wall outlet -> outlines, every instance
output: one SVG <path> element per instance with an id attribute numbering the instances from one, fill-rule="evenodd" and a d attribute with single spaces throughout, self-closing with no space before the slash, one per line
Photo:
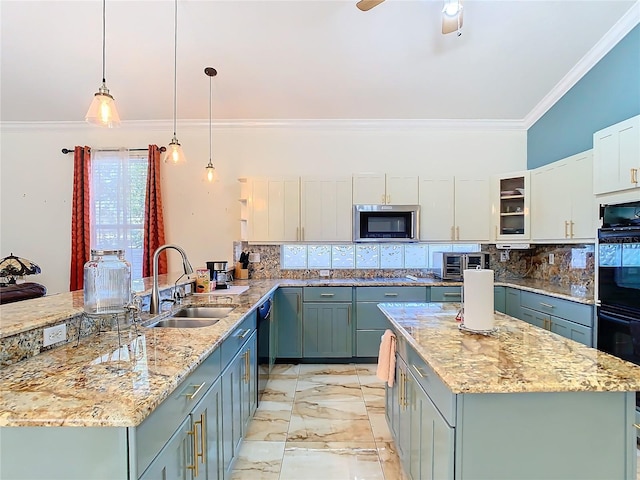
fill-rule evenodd
<path id="1" fill-rule="evenodd" d="M 505 262 L 509 260 L 509 252 L 508 250 L 504 250 L 500 252 L 500 262 Z"/>
<path id="2" fill-rule="evenodd" d="M 43 347 L 46 347 L 50 345 L 64 341 L 66 341 L 67 337 L 67 329 L 66 324 L 62 324 L 53 327 L 45 328 L 43 334 Z"/>
<path id="3" fill-rule="evenodd" d="M 330 270 L 320 270 L 319 273 L 320 277 L 329 277 L 330 275 Z"/>
<path id="4" fill-rule="evenodd" d="M 549 264 L 551 265 L 555 264 L 555 255 L 552 253 L 550 253 L 549 256 Z"/>

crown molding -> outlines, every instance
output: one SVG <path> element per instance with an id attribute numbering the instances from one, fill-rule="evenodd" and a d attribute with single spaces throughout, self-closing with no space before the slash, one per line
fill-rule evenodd
<path id="1" fill-rule="evenodd" d="M 212 128 L 284 128 L 317 129 L 365 130 L 388 129 L 466 130 L 509 130 L 520 131 L 526 129 L 522 120 L 487 120 L 483 119 L 473 120 L 443 119 L 237 119 L 235 120 L 216 120 L 212 122 Z M 72 122 L 0 122 L 0 131 L 32 131 L 41 130 L 54 131 L 76 129 L 96 130 L 94 126 L 82 121 Z M 125 130 L 171 130 L 173 126 L 172 120 L 147 120 L 145 121 L 123 121 L 118 129 Z M 208 120 L 183 120 L 178 122 L 179 128 L 209 128 Z"/>
<path id="2" fill-rule="evenodd" d="M 560 81 L 527 115 L 523 120 L 524 129 L 528 129 L 534 124 L 581 79 L 637 25 L 640 24 L 640 0 L 637 0 L 625 14 L 602 38 Z"/>

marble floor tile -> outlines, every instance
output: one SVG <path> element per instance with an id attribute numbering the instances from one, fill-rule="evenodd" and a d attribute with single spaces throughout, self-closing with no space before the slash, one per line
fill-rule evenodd
<path id="1" fill-rule="evenodd" d="M 376 444 L 374 442 L 359 443 L 351 442 L 303 442 L 287 442 L 282 463 L 280 480 L 350 480 L 355 479 L 384 480 L 384 476 L 378 456 Z"/>
<path id="2" fill-rule="evenodd" d="M 367 397 L 365 396 L 364 400 L 367 411 L 369 415 L 381 414 L 384 415 L 385 411 L 385 396 L 380 397 L 376 396 Z"/>
<path id="3" fill-rule="evenodd" d="M 292 377 L 293 378 L 297 378 L 299 374 L 299 365 L 295 364 L 275 364 L 272 370 L 269 374 L 270 378 L 276 379 L 280 379 Z"/>
<path id="4" fill-rule="evenodd" d="M 279 480 L 280 474 L 285 446 L 285 442 L 270 442 L 245 440 L 242 444 L 231 476 L 231 480 Z"/>
<path id="5" fill-rule="evenodd" d="M 328 422 L 326 418 L 313 418 L 306 416 L 301 416 L 293 413 L 291 417 L 287 439 L 289 441 L 308 441 L 312 442 L 323 441 L 339 441 L 370 442 L 374 441 L 371 425 L 368 418 L 348 419 L 334 419 Z"/>
<path id="6" fill-rule="evenodd" d="M 328 422 L 332 422 L 336 420 L 366 420 L 369 418 L 366 406 L 362 400 L 345 402 L 321 401 L 317 402 L 313 401 L 308 401 L 296 400 L 292 409 L 292 417 L 297 416 L 306 419 L 322 419 Z"/>
<path id="7" fill-rule="evenodd" d="M 374 437 L 374 440 L 379 443 L 380 442 L 392 442 L 392 435 L 389 429 L 384 412 L 383 410 L 382 414 L 370 414 L 369 419 Z"/>
<path id="8" fill-rule="evenodd" d="M 363 400 L 363 396 L 361 387 L 356 376 L 314 376 L 298 380 L 295 395 L 295 400 L 316 401 L 346 401 Z"/>
<path id="9" fill-rule="evenodd" d="M 304 378 L 309 376 L 326 375 L 334 376 L 337 375 L 357 375 L 355 364 L 301 364 L 299 367 L 299 378 Z"/>
<path id="10" fill-rule="evenodd" d="M 377 368 L 377 364 L 355 364 L 355 367 L 358 375 L 371 375 L 375 376 L 376 374 Z"/>
<path id="11" fill-rule="evenodd" d="M 292 406 L 292 402 L 261 401 L 252 421 L 250 423 L 245 438 L 249 440 L 278 441 L 285 441 L 287 436 L 291 414 Z"/>
<path id="12" fill-rule="evenodd" d="M 378 452 L 378 456 L 383 470 L 385 480 L 409 480 L 408 476 L 404 473 L 398 454 L 392 441 L 387 442 L 376 442 Z"/>
<path id="13" fill-rule="evenodd" d="M 268 401 L 291 402 L 293 401 L 295 394 L 297 382 L 297 378 L 288 378 L 284 379 L 269 379 L 262 397 L 263 401 Z"/>

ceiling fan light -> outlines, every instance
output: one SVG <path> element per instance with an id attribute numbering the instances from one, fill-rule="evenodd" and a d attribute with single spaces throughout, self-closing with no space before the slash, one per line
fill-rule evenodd
<path id="1" fill-rule="evenodd" d="M 88 123 L 109 128 L 120 126 L 120 118 L 115 103 L 114 99 L 110 94 L 104 82 L 103 83 L 99 90 L 94 96 L 91 104 L 85 116 L 85 119 Z"/>
<path id="2" fill-rule="evenodd" d="M 177 139 L 175 134 L 171 141 L 167 147 L 167 150 L 165 155 L 164 162 L 176 165 L 186 163 L 186 157 L 180 144 Z"/>

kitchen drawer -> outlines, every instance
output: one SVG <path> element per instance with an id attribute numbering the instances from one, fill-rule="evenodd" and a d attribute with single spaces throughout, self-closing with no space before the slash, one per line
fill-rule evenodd
<path id="1" fill-rule="evenodd" d="M 563 318 L 588 327 L 593 327 L 593 306 L 549 296 L 526 291 L 521 291 L 521 306 L 549 314 L 558 317 Z"/>
<path id="2" fill-rule="evenodd" d="M 255 310 L 252 310 L 245 318 L 238 327 L 235 328 L 230 336 L 225 339 L 221 347 L 221 360 L 223 369 L 230 362 L 241 347 L 249 338 L 256 327 L 257 315 Z"/>
<path id="3" fill-rule="evenodd" d="M 418 354 L 412 347 L 407 346 L 408 359 L 406 358 L 407 367 L 425 391 L 440 413 L 450 426 L 455 426 L 456 410 L 456 397 L 435 373 Z"/>
<path id="4" fill-rule="evenodd" d="M 364 303 L 360 302 L 356 304 L 356 329 L 385 329 L 390 328 L 391 323 L 378 307 L 378 303 Z"/>
<path id="5" fill-rule="evenodd" d="M 430 299 L 431 302 L 461 302 L 462 298 L 462 286 L 436 286 L 432 287 L 431 286 Z"/>
<path id="6" fill-rule="evenodd" d="M 352 287 L 305 287 L 303 290 L 303 302 L 320 302 L 324 301 L 329 302 L 352 302 Z"/>
<path id="7" fill-rule="evenodd" d="M 386 330 L 356 330 L 356 357 L 378 357 L 382 334 L 383 335 Z"/>
<path id="8" fill-rule="evenodd" d="M 361 302 L 427 302 L 426 287 L 411 286 L 405 287 L 400 287 L 395 286 L 391 287 L 356 287 L 356 301 Z"/>
<path id="9" fill-rule="evenodd" d="M 137 471 L 140 475 L 149 465 L 194 407 L 203 397 L 219 376 L 222 368 L 221 361 L 221 350 L 219 347 L 179 385 L 172 394 L 161 403 L 135 430 L 135 448 Z"/>

